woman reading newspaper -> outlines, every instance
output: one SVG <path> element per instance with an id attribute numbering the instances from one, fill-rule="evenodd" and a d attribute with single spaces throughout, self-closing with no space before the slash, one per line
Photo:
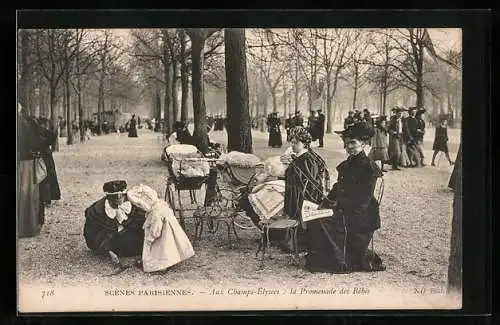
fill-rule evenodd
<path id="1" fill-rule="evenodd" d="M 293 219 L 301 221 L 298 234 L 298 240 L 299 250 L 307 244 L 307 236 L 304 236 L 307 229 L 307 224 L 302 222 L 301 217 L 302 204 L 305 200 L 315 203 L 320 203 L 323 196 L 323 176 L 326 169 L 326 165 L 323 159 L 310 148 L 312 137 L 306 128 L 300 126 L 296 126 L 290 130 L 290 140 L 292 152 L 288 151 L 282 157 L 282 162 L 288 166 L 285 172 L 284 214 Z"/>
<path id="2" fill-rule="evenodd" d="M 373 252 L 367 250 L 374 231 L 380 227 L 380 220 L 378 203 L 372 194 L 376 181 L 382 174 L 378 166 L 366 156 L 364 149 L 366 142 L 373 136 L 374 130 L 364 123 L 357 123 L 343 131 L 337 132 L 341 134 L 349 157 L 337 166 L 338 179 L 329 193 L 319 206 L 320 209 L 333 209 L 333 216 L 317 219 L 307 222 L 308 247 L 309 251 L 306 257 L 306 268 L 312 272 L 348 273 L 355 271 L 379 271 L 385 269 L 380 258 Z"/>

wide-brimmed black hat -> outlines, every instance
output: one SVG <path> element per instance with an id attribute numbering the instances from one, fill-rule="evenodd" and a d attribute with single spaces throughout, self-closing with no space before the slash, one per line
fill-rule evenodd
<path id="1" fill-rule="evenodd" d="M 107 194 L 117 194 L 124 193 L 127 188 L 127 182 L 124 180 L 112 180 L 114 181 L 109 181 L 103 184 L 103 191 Z"/>
<path id="2" fill-rule="evenodd" d="M 340 134 L 342 138 L 347 138 L 363 140 L 364 141 L 369 139 L 373 137 L 374 133 L 374 131 L 372 127 L 366 123 L 362 122 L 353 125 L 342 131 L 335 131 L 335 133 Z"/>

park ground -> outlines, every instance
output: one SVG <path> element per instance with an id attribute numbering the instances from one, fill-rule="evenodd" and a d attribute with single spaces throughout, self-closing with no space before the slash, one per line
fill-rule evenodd
<path id="1" fill-rule="evenodd" d="M 116 276 L 108 276 L 115 270 L 109 261 L 93 255 L 86 246 L 83 236 L 84 209 L 103 196 L 102 186 L 105 181 L 124 178 L 130 186 L 141 183 L 151 186 L 162 196 L 165 190 L 166 167 L 160 160 L 162 145 L 161 135 L 147 130 L 139 130 L 139 138 L 129 138 L 125 135 L 108 135 L 92 138 L 85 143 L 68 146 L 61 137 L 60 152 L 53 153 L 63 198 L 46 209 L 46 223 L 38 237 L 18 240 L 18 280 L 20 289 L 35 286 L 98 286 L 102 288 L 147 287 L 215 287 L 234 286 L 243 287 L 262 286 L 272 287 L 276 285 L 321 288 L 333 286 L 380 287 L 407 292 L 425 286 L 444 293 L 447 275 L 452 212 L 452 194 L 447 185 L 452 169 L 444 157 L 437 158 L 438 167 L 430 167 L 433 130 L 429 129 L 425 143 L 427 167 L 386 172 L 385 177 L 385 190 L 381 210 L 382 228 L 375 233 L 374 245 L 387 267 L 386 272 L 349 274 L 345 275 L 311 274 L 289 263 L 288 257 L 275 249 L 273 260 L 267 260 L 263 269 L 259 269 L 258 260 L 255 256 L 258 235 L 255 231 L 239 230 L 240 241 L 227 246 L 227 234 L 223 228 L 215 237 L 206 235 L 193 243 L 196 255 L 163 273 L 148 274 L 133 266 Z M 334 134 L 325 137 L 325 148 L 312 147 L 326 160 L 333 180 L 337 178 L 335 168 L 345 157 L 340 139 Z M 253 152 L 263 159 L 282 153 L 286 148 L 272 149 L 267 147 L 267 134 L 253 130 Z M 461 131 L 449 129 L 451 159 L 456 156 Z M 211 133 L 211 140 L 225 143 L 227 136 L 225 130 Z M 191 237 L 192 231 L 188 224 L 187 234 Z"/>

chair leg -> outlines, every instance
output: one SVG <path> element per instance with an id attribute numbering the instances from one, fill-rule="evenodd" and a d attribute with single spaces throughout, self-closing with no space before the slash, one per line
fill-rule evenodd
<path id="1" fill-rule="evenodd" d="M 259 266 L 261 270 L 264 266 L 264 262 L 266 250 L 267 247 L 265 246 L 267 245 L 266 240 L 266 231 L 264 228 L 261 234 L 261 242 L 259 246 L 260 247 L 262 248 L 262 254 L 261 254 Z"/>
<path id="2" fill-rule="evenodd" d="M 225 221 L 223 222 L 225 222 L 227 226 L 228 242 L 228 243 L 230 247 L 232 246 L 231 235 L 231 226 L 229 222 Z"/>
<path id="3" fill-rule="evenodd" d="M 295 227 L 293 230 L 292 234 L 293 234 L 293 246 L 292 258 L 293 264 L 298 264 L 300 260 L 299 257 L 300 257 L 299 255 L 298 236 L 298 227 Z"/>
<path id="4" fill-rule="evenodd" d="M 271 249 L 270 242 L 270 238 L 269 234 L 270 228 L 268 227 L 266 227 L 266 243 L 269 259 L 272 259 Z"/>
<path id="5" fill-rule="evenodd" d="M 180 190 L 177 190 L 179 206 L 179 222 L 184 231 L 186 231 L 185 224 L 185 222 L 183 212 L 183 207 L 181 198 L 181 194 Z"/>
<path id="6" fill-rule="evenodd" d="M 240 241 L 240 239 L 237 233 L 236 228 L 234 221 L 235 220 L 231 220 L 232 229 L 234 234 L 237 241 Z"/>

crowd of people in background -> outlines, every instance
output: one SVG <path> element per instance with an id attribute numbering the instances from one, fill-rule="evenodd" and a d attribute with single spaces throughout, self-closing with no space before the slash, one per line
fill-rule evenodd
<path id="1" fill-rule="evenodd" d="M 401 167 L 406 168 L 416 168 L 425 166 L 424 158 L 423 144 L 426 125 L 425 121 L 423 117 L 426 111 L 424 108 L 414 107 L 407 108 L 403 107 L 393 107 L 391 117 L 383 115 L 372 115 L 368 109 L 361 110 L 350 111 L 344 121 L 344 129 L 359 123 L 365 123 L 374 129 L 374 136 L 367 142 L 372 146 L 369 155 L 374 161 L 379 162 L 383 171 L 386 171 L 383 165 L 390 165 L 393 170 L 400 170 Z M 449 155 L 447 143 L 448 139 L 447 132 L 447 123 L 448 115 L 440 115 L 440 123 L 436 128 L 435 137 L 433 145 L 434 154 L 433 155 L 431 165 L 435 167 L 435 158 L 440 151 L 444 153 L 450 165 L 454 165 Z"/>

